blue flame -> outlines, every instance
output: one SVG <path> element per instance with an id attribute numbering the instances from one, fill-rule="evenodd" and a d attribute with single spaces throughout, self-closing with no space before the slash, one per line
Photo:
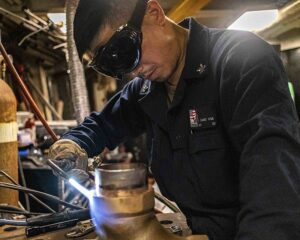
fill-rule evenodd
<path id="1" fill-rule="evenodd" d="M 89 199 L 90 213 L 92 217 L 93 222 L 96 227 L 97 232 L 100 237 L 105 237 L 105 233 L 104 228 L 113 226 L 116 222 L 116 218 L 113 214 L 113 212 L 109 206 L 108 206 L 103 198 L 95 196 L 95 191 L 91 190 L 89 190 L 78 183 L 75 179 L 71 178 L 68 180 L 70 184 L 86 197 Z"/>
<path id="2" fill-rule="evenodd" d="M 75 180 L 76 179 L 71 178 L 68 180 L 71 185 L 75 188 L 86 197 L 89 199 L 92 197 L 92 191 L 91 191 L 84 187 Z"/>
<path id="3" fill-rule="evenodd" d="M 90 213 L 98 235 L 101 239 L 107 237 L 105 229 L 110 228 L 115 226 L 117 221 L 116 217 L 113 213 L 113 211 L 108 205 L 105 200 L 101 197 L 93 196 L 95 197 L 90 198 L 89 204 L 90 208 Z"/>

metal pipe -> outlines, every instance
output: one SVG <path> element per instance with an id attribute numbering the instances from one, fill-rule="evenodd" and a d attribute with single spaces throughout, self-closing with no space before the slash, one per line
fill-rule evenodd
<path id="1" fill-rule="evenodd" d="M 20 156 L 18 156 L 19 172 L 23 187 L 27 187 L 27 185 L 24 173 L 23 167 Z M 25 198 L 26 208 L 27 211 L 30 211 L 30 207 L 29 196 L 28 194 L 25 194 Z M 16 181 L 7 174 L 7 175 L 1 171 L 2 173 L 3 174 L 16 185 L 19 185 Z"/>
<path id="2" fill-rule="evenodd" d="M 46 204 L 43 202 L 38 198 L 30 193 L 28 195 L 26 192 L 25 196 L 29 196 L 41 205 L 50 211 L 50 212 L 55 213 L 56 211 L 54 210 Z M 0 173 L 8 179 L 14 184 L 20 186 L 12 177 L 2 170 L 0 170 Z M 19 166 L 22 166 L 20 161 L 20 157 L 19 160 Z M 26 185 L 25 187 L 27 187 Z"/>
<path id="3" fill-rule="evenodd" d="M 38 88 L 32 81 L 29 77 L 27 77 L 27 81 L 32 88 L 37 94 L 37 95 L 42 101 L 49 109 L 55 116 L 58 120 L 62 120 L 62 118 L 55 109 L 45 98 L 41 92 Z"/>
<path id="4" fill-rule="evenodd" d="M 36 23 L 20 16 L 3 8 L 1 6 L 0 8 L 0 12 L 2 12 L 13 17 L 33 26 L 37 28 L 41 28 L 40 25 L 39 25 Z"/>
<path id="5" fill-rule="evenodd" d="M 30 9 L 25 9 L 24 12 L 29 16 L 35 19 L 42 24 L 46 26 L 48 26 L 58 31 L 61 31 L 59 27 L 54 23 L 53 23 L 50 18 L 49 23 L 43 19 L 32 12 L 31 13 Z"/>
<path id="6" fill-rule="evenodd" d="M 21 46 L 26 40 L 27 39 L 36 34 L 37 34 L 43 30 L 45 30 L 49 29 L 49 26 L 46 26 L 42 28 L 30 33 L 24 37 L 22 39 L 18 44 L 18 46 Z"/>
<path id="7" fill-rule="evenodd" d="M 43 27 L 36 23 L 20 16 L 1 7 L 0 8 L 0 12 L 4 13 L 11 16 L 24 22 L 28 24 L 37 28 L 38 29 L 42 29 Z M 45 32 L 51 36 L 62 40 L 65 41 L 66 39 L 66 37 L 65 36 L 61 36 L 51 33 L 50 32 L 46 30 L 41 30 L 44 32 Z"/>
<path id="8" fill-rule="evenodd" d="M 96 184 L 103 189 L 110 190 L 130 189 L 137 188 L 147 188 L 147 169 L 144 163 L 121 163 L 119 164 L 109 164 L 103 165 L 99 168 L 95 169 Z M 126 179 L 126 181 L 123 180 Z"/>
<path id="9" fill-rule="evenodd" d="M 39 17 L 30 11 L 30 9 L 24 9 L 24 12 L 41 23 L 46 26 L 48 26 L 48 22 L 47 22 L 43 19 Z"/>
<path id="10" fill-rule="evenodd" d="M 72 98 L 74 106 L 76 120 L 77 120 L 78 124 L 82 122 L 86 116 L 90 114 L 90 108 L 88 99 L 88 95 L 85 78 L 84 69 L 82 64 L 79 59 L 73 35 L 74 32 L 73 25 L 74 18 L 78 2 L 78 0 L 66 0 L 66 9 L 67 31 L 67 43 L 68 49 L 67 60 L 70 71 L 70 82 L 71 86 Z"/>
<path id="11" fill-rule="evenodd" d="M 10 60 L 6 51 L 0 39 L 0 51 L 3 56 L 8 68 L 24 94 L 26 98 L 30 104 L 35 114 L 42 123 L 46 129 L 47 131 L 51 136 L 54 141 L 57 141 L 58 139 L 57 135 L 54 132 L 50 127 L 47 122 L 42 115 L 42 114 L 37 105 L 32 97 L 23 81 L 20 77 L 15 68 Z"/>
<path id="12" fill-rule="evenodd" d="M 92 192 L 92 197 L 90 197 L 90 210 L 99 238 L 114 240 L 124 239 L 137 240 L 143 239 L 144 240 L 193 240 L 208 240 L 207 235 L 197 235 L 185 237 L 177 236 L 166 229 L 162 226 L 154 214 L 154 192 L 153 188 L 145 183 L 146 175 L 146 166 L 141 164 L 134 164 L 117 164 L 105 165 L 96 170 L 96 179 L 95 184 L 96 191 Z M 127 183 L 129 178 L 129 184 L 123 184 L 123 182 Z M 112 186 L 107 185 L 110 181 Z M 144 187 L 140 186 L 144 183 Z"/>
<path id="13" fill-rule="evenodd" d="M 49 200 L 56 203 L 59 203 L 67 207 L 69 207 L 73 209 L 81 209 L 83 208 L 69 203 L 65 201 L 61 200 L 57 197 L 50 194 L 28 188 L 23 187 L 16 185 L 3 182 L 0 182 L 0 188 L 5 188 L 12 189 L 24 192 L 25 193 L 31 193 L 33 194 Z"/>

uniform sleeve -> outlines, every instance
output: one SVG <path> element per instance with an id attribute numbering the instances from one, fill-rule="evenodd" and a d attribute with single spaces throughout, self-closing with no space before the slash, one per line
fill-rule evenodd
<path id="1" fill-rule="evenodd" d="M 106 147 L 112 150 L 127 137 L 135 137 L 141 134 L 145 128 L 144 115 L 137 102 L 140 84 L 140 80 L 133 80 L 123 88 L 123 90 L 116 94 L 108 103 L 105 107 L 102 112 L 95 112 L 86 118 L 82 123 L 65 134 L 64 134 L 62 138 L 71 140 L 75 142 L 85 149 L 89 157 L 92 157 L 102 152 L 105 147 Z"/>
<path id="2" fill-rule="evenodd" d="M 237 219 L 238 229 L 236 240 L 261 240 L 278 239 L 283 240 L 300 239 L 300 140 L 298 119 L 295 108 L 290 96 L 287 78 L 280 60 L 273 48 L 259 38 L 249 35 L 247 40 L 234 44 L 222 62 L 221 76 L 222 80 L 221 89 L 221 104 L 223 104 L 223 114 L 228 124 L 228 133 L 239 158 L 239 199 L 241 206 Z"/>

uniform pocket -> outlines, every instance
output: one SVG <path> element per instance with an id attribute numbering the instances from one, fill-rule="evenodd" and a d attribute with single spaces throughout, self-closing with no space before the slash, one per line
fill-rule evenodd
<path id="1" fill-rule="evenodd" d="M 213 150 L 218 149 L 224 148 L 225 143 L 224 142 L 223 136 L 218 132 L 198 132 L 200 133 L 191 134 L 189 137 L 189 153 L 192 154 L 201 151 Z"/>
<path id="2" fill-rule="evenodd" d="M 189 144 L 188 148 L 190 156 L 189 158 L 191 166 L 192 166 L 194 175 L 193 179 L 201 191 L 201 197 L 202 202 L 208 205 L 223 206 L 232 202 L 235 197 L 235 190 L 234 168 L 231 161 L 230 155 L 228 155 L 227 143 L 225 141 L 222 134 L 218 131 L 214 130 L 215 131 L 199 132 L 195 133 L 189 136 Z"/>

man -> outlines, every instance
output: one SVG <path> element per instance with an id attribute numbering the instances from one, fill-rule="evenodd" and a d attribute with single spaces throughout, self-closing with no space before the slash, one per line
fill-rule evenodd
<path id="1" fill-rule="evenodd" d="M 195 234 L 207 234 L 212 240 L 249 240 L 300 239 L 300 152 L 298 118 L 288 90 L 287 78 L 280 60 L 270 45 L 251 33 L 245 32 L 211 29 L 205 27 L 197 23 L 192 19 L 188 19 L 177 25 L 165 16 L 162 9 L 156 0 L 145 1 L 141 0 L 80 0 L 74 23 L 75 39 L 80 58 L 85 53 L 92 57 L 91 66 L 96 70 L 108 75 L 132 80 L 118 93 L 113 97 L 101 113 L 93 113 L 81 124 L 63 136 L 51 149 L 52 156 L 58 159 L 69 158 L 79 164 L 86 158 L 99 154 L 105 147 L 113 149 L 127 137 L 134 137 L 146 132 L 148 137 L 149 153 L 148 165 L 164 195 L 177 203 L 186 216 L 189 225 Z M 128 22 L 129 27 L 118 28 Z"/>

